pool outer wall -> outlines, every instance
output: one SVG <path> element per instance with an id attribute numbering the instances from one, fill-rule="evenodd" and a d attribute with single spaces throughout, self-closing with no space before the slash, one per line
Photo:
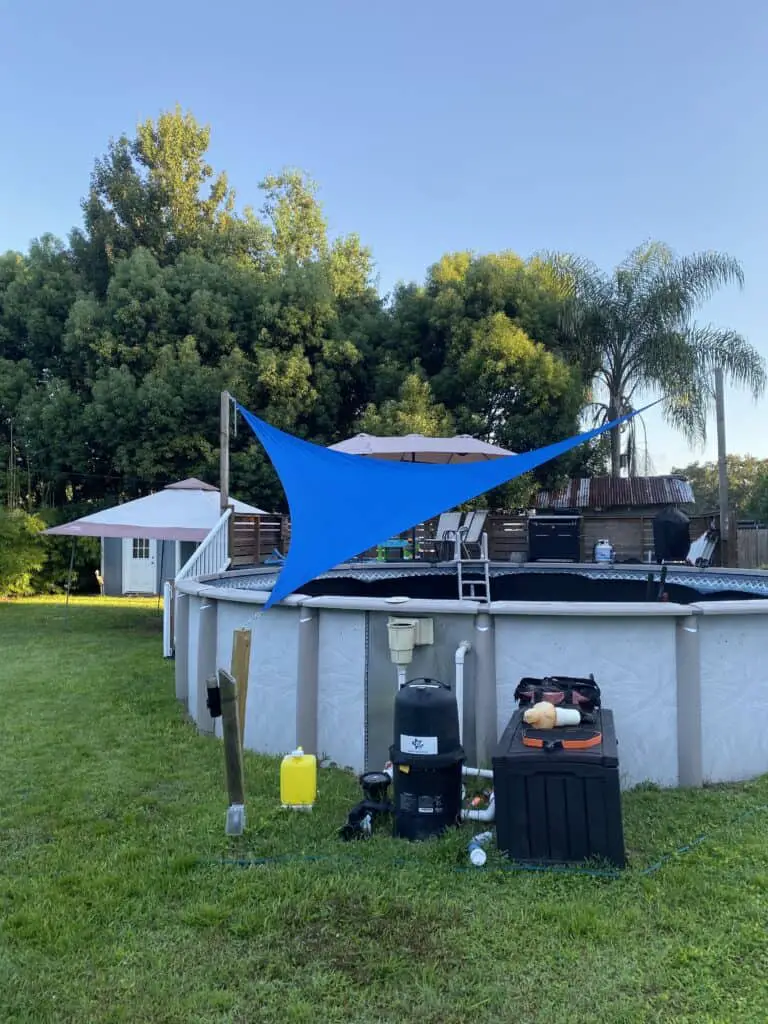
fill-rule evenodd
<path id="1" fill-rule="evenodd" d="M 182 581 L 178 588 L 176 626 L 176 694 L 203 733 L 218 733 L 206 707 L 206 680 L 217 668 L 230 666 L 233 630 L 244 627 L 253 630 L 244 746 L 260 753 L 279 755 L 299 745 L 354 771 L 381 766 L 391 739 L 392 705 L 397 679 L 385 642 L 388 616 L 431 617 L 435 623 L 435 645 L 416 649 L 407 676 L 432 675 L 453 683 L 453 654 L 462 638 L 473 644 L 465 668 L 464 733 L 469 763 L 486 764 L 515 706 L 513 694 L 520 677 L 551 674 L 596 675 L 605 705 L 615 710 L 623 788 L 647 782 L 669 787 L 740 781 L 768 772 L 768 599 L 679 605 L 670 603 L 481 602 L 410 599 L 396 605 L 383 598 L 293 596 L 264 613 L 268 592 L 215 586 L 218 578 Z"/>

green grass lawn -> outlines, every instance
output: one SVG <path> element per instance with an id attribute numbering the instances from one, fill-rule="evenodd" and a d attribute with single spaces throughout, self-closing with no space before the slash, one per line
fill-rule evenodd
<path id="1" fill-rule="evenodd" d="M 465 1024 L 471 1022 L 727 1022 L 768 1020 L 768 818 L 768 780 L 692 793 L 639 790 L 625 796 L 625 822 L 632 867 L 619 879 L 509 871 L 492 856 L 487 870 L 465 869 L 468 828 L 436 843 L 410 845 L 380 835 L 368 843 L 341 844 L 334 834 L 360 793 L 355 778 L 323 769 L 318 806 L 312 815 L 292 815 L 279 808 L 278 763 L 247 756 L 248 833 L 239 839 L 226 839 L 222 749 L 217 741 L 198 736 L 173 696 L 173 668 L 161 658 L 161 617 L 153 602 L 73 601 L 66 623 L 61 601 L 0 603 L 0 1023 L 14 1022 L 212 1022 Z M 648 875 L 642 869 L 705 832 L 708 838 Z M 221 864 L 222 858 L 278 858 L 247 867 Z"/>

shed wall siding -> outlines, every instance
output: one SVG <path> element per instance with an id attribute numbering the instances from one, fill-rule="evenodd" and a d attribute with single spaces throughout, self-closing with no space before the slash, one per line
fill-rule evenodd
<path id="1" fill-rule="evenodd" d="M 104 593 L 108 596 L 122 596 L 122 540 L 118 538 L 104 538 L 102 542 L 104 563 Z"/>

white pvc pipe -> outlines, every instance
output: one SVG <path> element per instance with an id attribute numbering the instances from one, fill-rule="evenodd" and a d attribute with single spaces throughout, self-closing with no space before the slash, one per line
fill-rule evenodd
<path id="1" fill-rule="evenodd" d="M 397 667 L 397 685 L 398 691 L 405 685 L 406 681 L 406 670 L 405 666 L 399 665 Z"/>
<path id="2" fill-rule="evenodd" d="M 463 712 L 464 666 L 466 653 L 471 650 L 472 644 L 467 641 L 462 641 L 456 650 L 455 655 L 455 688 L 458 711 L 459 729 L 459 742 L 463 744 Z"/>
<path id="3" fill-rule="evenodd" d="M 461 810 L 461 814 L 462 820 L 467 820 L 483 822 L 491 822 L 495 820 L 495 797 L 493 792 L 491 794 L 488 805 L 485 809 L 478 810 L 474 809 Z"/>
<path id="4" fill-rule="evenodd" d="M 463 766 L 462 769 L 462 774 L 465 776 L 478 777 L 482 778 L 493 779 L 494 775 L 493 771 L 489 769 L 485 769 Z"/>

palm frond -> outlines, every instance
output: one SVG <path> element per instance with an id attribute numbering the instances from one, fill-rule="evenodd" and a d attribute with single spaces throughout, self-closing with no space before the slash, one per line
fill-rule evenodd
<path id="1" fill-rule="evenodd" d="M 744 283 L 743 269 L 739 261 L 725 254 L 713 251 L 706 251 L 677 259 L 668 269 L 668 282 L 671 288 L 676 291 L 680 299 L 683 315 L 690 316 L 698 306 L 712 297 L 720 288 L 734 284 L 741 288 Z"/>
<path id="2" fill-rule="evenodd" d="M 688 391 L 671 394 L 665 394 L 662 405 L 662 413 L 666 421 L 685 436 L 689 443 L 696 444 L 706 442 L 707 434 L 707 413 L 710 403 L 708 392 L 698 385 L 689 386 Z"/>
<path id="3" fill-rule="evenodd" d="M 695 353 L 696 362 L 708 373 L 712 373 L 717 367 L 721 368 L 728 379 L 735 385 L 748 388 L 755 399 L 759 398 L 765 391 L 767 381 L 765 360 L 750 343 L 737 332 L 706 325 L 692 324 L 687 333 L 688 344 Z"/>
<path id="4" fill-rule="evenodd" d="M 585 304 L 596 301 L 601 295 L 605 277 L 600 270 L 592 261 L 574 254 L 542 251 L 535 254 L 534 258 L 547 266 L 555 278 L 564 288 L 565 294 Z"/>
<path id="5" fill-rule="evenodd" d="M 652 240 L 647 240 L 629 252 L 616 268 L 615 275 L 628 275 L 637 282 L 640 289 L 657 279 L 660 273 L 674 263 L 675 255 L 671 248 L 664 243 Z"/>

